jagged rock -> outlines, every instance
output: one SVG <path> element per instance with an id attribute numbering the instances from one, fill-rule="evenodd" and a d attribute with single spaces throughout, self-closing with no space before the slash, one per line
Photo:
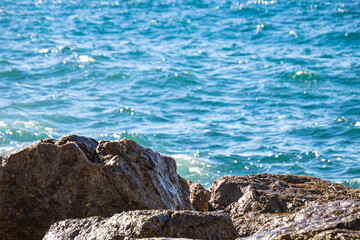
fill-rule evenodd
<path id="1" fill-rule="evenodd" d="M 341 200 L 320 204 L 315 204 L 315 205 L 303 208 L 297 212 L 289 214 L 273 216 L 270 221 L 262 226 L 261 230 L 250 237 L 243 239 L 280 239 L 303 240 L 310 239 L 314 240 L 327 239 L 360 239 L 360 201 L 346 200 Z"/>
<path id="2" fill-rule="evenodd" d="M 181 179 L 182 180 L 183 188 L 188 189 L 190 193 L 190 201 L 192 205 L 196 211 L 201 211 L 203 212 L 208 211 L 209 205 L 210 196 L 210 192 L 204 188 L 201 184 L 190 181 L 189 180 Z"/>
<path id="3" fill-rule="evenodd" d="M 220 210 L 231 216 L 239 234 L 244 237 L 249 236 L 262 229 L 269 222 L 273 221 L 273 218 L 279 215 L 297 211 L 303 207 L 319 203 L 324 203 L 337 200 L 346 200 L 351 199 L 356 200 L 360 200 L 360 189 L 355 189 L 339 184 L 312 177 L 289 175 L 273 175 L 265 173 L 245 176 L 229 176 L 220 178 L 215 180 L 211 188 L 211 198 L 210 203 L 212 210 Z"/>
<path id="4" fill-rule="evenodd" d="M 52 223 L 69 218 L 82 218 L 92 216 L 100 216 L 107 217 L 119 212 L 131 210 L 154 209 L 193 210 L 189 198 L 190 192 L 188 188 L 184 188 L 176 171 L 176 163 L 172 158 L 164 156 L 142 147 L 130 140 L 112 141 L 103 141 L 99 143 L 93 139 L 72 135 L 63 137 L 58 140 L 47 139 L 34 144 L 19 151 L 0 156 L 1 165 L 0 170 L 0 239 L 41 239 Z"/>
<path id="5" fill-rule="evenodd" d="M 230 205 L 237 202 L 237 206 L 241 208 L 241 205 L 247 203 L 246 198 L 251 201 L 255 200 L 258 202 L 257 211 L 273 213 L 280 212 L 293 211 L 303 206 L 307 203 L 315 201 L 322 202 L 327 202 L 337 200 L 356 199 L 360 199 L 360 191 L 343 185 L 329 182 L 315 177 L 301 176 L 286 174 L 273 174 L 262 173 L 260 174 L 241 176 L 226 176 L 215 180 L 211 188 L 211 197 L 210 204 L 215 209 L 224 209 Z M 253 211 L 250 208 L 244 211 Z M 243 197 L 245 198 L 238 202 Z"/>
<path id="6" fill-rule="evenodd" d="M 236 239 L 238 235 L 229 217 L 215 213 L 207 213 L 188 211 L 153 210 L 144 210 L 140 211 L 132 211 L 116 214 L 109 218 L 93 217 L 82 219 L 65 220 L 52 225 L 43 240 L 90 239 L 103 240 L 131 238 L 146 238 L 163 237 L 178 238 L 203 239 L 209 239 L 213 240 L 218 239 Z"/>

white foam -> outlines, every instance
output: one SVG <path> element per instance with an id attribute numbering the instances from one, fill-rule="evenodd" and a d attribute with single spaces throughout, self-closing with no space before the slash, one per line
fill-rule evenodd
<path id="1" fill-rule="evenodd" d="M 93 58 L 86 55 L 79 55 L 79 58 L 81 62 L 94 62 L 95 60 Z"/>
<path id="2" fill-rule="evenodd" d="M 196 173 L 200 175 L 202 174 L 200 173 L 202 173 L 200 168 L 196 167 L 190 167 L 189 170 L 189 172 Z"/>
<path id="3" fill-rule="evenodd" d="M 173 154 L 170 156 L 176 160 L 183 161 L 185 161 L 183 160 L 190 162 L 192 162 L 196 159 L 192 156 L 190 156 L 182 154 Z"/>
<path id="4" fill-rule="evenodd" d="M 42 49 L 38 51 L 40 52 L 38 53 L 40 53 L 44 54 L 49 52 L 49 50 L 47 49 Z"/>
<path id="5" fill-rule="evenodd" d="M 0 127 L 7 127 L 7 125 L 2 121 L 0 121 Z"/>

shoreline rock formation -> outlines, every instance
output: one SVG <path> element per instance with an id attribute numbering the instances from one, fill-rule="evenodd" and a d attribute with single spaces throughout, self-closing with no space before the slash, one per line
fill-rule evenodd
<path id="1" fill-rule="evenodd" d="M 336 206 L 329 204 L 327 205 L 322 203 L 345 203 L 349 200 L 354 200 L 353 205 L 345 204 L 347 207 L 347 212 L 350 216 L 355 208 L 355 215 L 358 222 L 357 227 L 360 230 L 360 208 L 358 204 L 360 203 L 360 189 L 355 189 L 339 184 L 334 183 L 313 177 L 305 176 L 299 176 L 287 174 L 272 174 L 263 173 L 259 174 L 242 176 L 230 176 L 222 177 L 214 181 L 212 188 L 210 204 L 212 210 L 219 210 L 231 217 L 240 237 L 260 236 L 269 224 L 268 232 L 271 236 L 266 236 L 269 240 L 276 236 L 275 232 L 269 230 L 285 224 L 284 219 L 288 216 L 296 216 L 291 219 L 297 224 L 289 225 L 286 233 L 295 232 L 295 236 L 301 228 L 297 229 L 302 223 L 303 226 L 319 224 L 327 220 L 329 214 L 325 215 L 325 211 L 320 212 L 317 220 L 312 216 L 313 206 L 322 206 L 322 208 Z M 303 218 L 299 221 L 299 212 L 306 212 L 311 217 Z M 334 215 L 340 217 L 340 212 L 333 211 Z M 326 225 L 322 229 L 333 229 Z M 340 223 L 342 219 L 338 219 L 334 222 Z M 296 238 L 285 238 L 288 239 L 298 239 Z M 356 234 L 360 236 L 360 231 Z M 309 239 L 305 237 L 300 239 Z"/>
<path id="2" fill-rule="evenodd" d="M 131 140 L 105 141 L 98 142 L 93 139 L 69 134 L 57 140 L 49 139 L 42 140 L 16 152 L 0 155 L 0 239 L 80 239 L 113 239 L 154 238 L 235 239 L 239 237 L 246 239 L 360 239 L 360 190 L 312 177 L 289 175 L 258 174 L 245 176 L 229 176 L 216 179 L 211 188 L 211 193 L 199 184 L 184 179 L 177 174 L 175 160 L 144 148 Z"/>

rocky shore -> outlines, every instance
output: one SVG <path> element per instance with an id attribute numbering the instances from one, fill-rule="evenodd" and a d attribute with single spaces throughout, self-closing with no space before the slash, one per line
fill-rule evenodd
<path id="1" fill-rule="evenodd" d="M 142 147 L 132 140 L 106 141 L 97 142 L 93 139 L 69 134 L 57 140 L 46 139 L 31 145 L 19 151 L 0 155 L 0 239 L 141 239 L 170 238 L 203 239 L 360 239 L 360 190 L 312 177 L 305 176 L 260 174 L 244 176 L 227 176 L 215 180 L 210 190 L 206 190 L 199 184 L 181 178 L 177 173 L 175 160 Z"/>

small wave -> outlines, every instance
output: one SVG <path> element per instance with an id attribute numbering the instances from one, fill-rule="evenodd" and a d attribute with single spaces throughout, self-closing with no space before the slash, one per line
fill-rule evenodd
<path id="1" fill-rule="evenodd" d="M 120 132 L 106 133 L 105 135 L 104 133 L 100 134 L 100 139 L 105 140 L 113 140 L 130 139 L 145 147 L 149 147 L 153 145 L 151 143 L 148 139 L 146 135 L 129 132 L 126 130 L 124 130 Z"/>
<path id="2" fill-rule="evenodd" d="M 7 66 L 5 65 L 12 66 L 15 64 L 11 62 L 6 60 L 0 60 L 0 67 L 1 65 L 5 66 L 3 65 Z"/>
<path id="3" fill-rule="evenodd" d="M 174 154 L 182 177 L 210 185 L 213 179 L 227 174 L 242 175 L 261 172 L 307 174 L 332 180 L 357 179 L 359 174 L 356 164 L 359 154 L 359 82 L 360 68 L 358 19 L 359 1 L 350 1 L 334 6 L 333 1 L 252 1 L 107 1 L 62 1 L 43 1 L 43 3 L 13 1 L 0 11 L 2 19 L 0 43 L 0 120 L 0 149 L 15 148 L 38 139 L 73 133 L 111 140 L 129 138 L 166 155 Z"/>
<path id="4" fill-rule="evenodd" d="M 14 151 L 18 149 L 17 147 L 13 146 L 7 146 L 5 147 L 0 147 L 0 154 Z"/>
<path id="5" fill-rule="evenodd" d="M 128 76 L 126 74 L 122 73 L 112 73 L 108 75 L 104 78 L 104 81 L 111 81 L 115 80 L 116 81 L 128 78 Z"/>
<path id="6" fill-rule="evenodd" d="M 0 72 L 0 75 L 2 79 L 7 80 L 24 80 L 28 78 L 29 76 L 29 74 L 25 71 L 20 70 L 16 68 L 12 68 L 11 70 Z"/>
<path id="7" fill-rule="evenodd" d="M 209 187 L 212 183 L 212 182 L 216 177 L 220 177 L 220 174 L 214 174 L 213 172 L 216 167 L 217 166 L 197 157 L 197 153 L 194 154 L 195 156 L 188 155 L 179 153 L 180 154 L 175 154 L 169 155 L 176 160 L 177 164 L 177 170 L 181 176 L 185 178 L 190 180 L 204 183 L 204 187 Z"/>
<path id="8" fill-rule="evenodd" d="M 53 138 L 54 134 L 57 134 L 55 129 L 51 127 L 48 123 L 43 122 L 31 121 L 16 121 L 11 123 L 0 122 L 0 153 L 5 152 L 14 151 L 41 139 L 49 138 Z"/>
<path id="9" fill-rule="evenodd" d="M 340 181 L 339 183 L 349 186 L 353 188 L 360 188 L 360 178 L 357 178 L 359 179 L 355 179 L 346 181 Z"/>
<path id="10" fill-rule="evenodd" d="M 95 58 L 94 60 L 92 57 L 85 55 L 79 55 L 79 58 L 80 62 L 84 63 L 89 62 L 95 62 Z"/>
<path id="11" fill-rule="evenodd" d="M 317 81 L 321 81 L 322 79 L 319 74 L 310 72 L 305 70 L 299 70 L 301 71 L 297 71 L 291 76 L 292 78 L 293 79 L 306 82 L 311 82 L 309 81 L 316 83 Z"/>

